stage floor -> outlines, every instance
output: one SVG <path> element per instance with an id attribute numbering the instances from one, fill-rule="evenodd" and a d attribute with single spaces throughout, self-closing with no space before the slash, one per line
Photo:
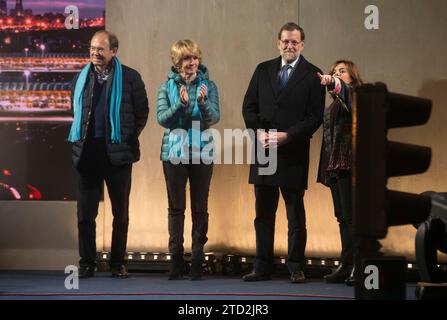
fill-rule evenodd
<path id="1" fill-rule="evenodd" d="M 111 278 L 110 273 L 98 272 L 94 278 L 79 279 L 79 289 L 67 290 L 65 286 L 65 274 L 60 271 L 0 271 L 0 300 L 79 300 L 113 300 L 117 299 L 136 300 L 354 300 L 354 289 L 343 284 L 327 284 L 321 279 L 309 279 L 305 284 L 293 284 L 285 277 L 274 277 L 272 281 L 250 282 L 244 282 L 239 277 L 223 276 L 204 276 L 203 280 L 193 281 L 188 279 L 172 281 L 168 280 L 166 274 L 160 273 L 130 273 L 129 279 L 121 279 Z M 416 284 L 410 282 L 407 286 L 407 299 L 414 300 Z"/>

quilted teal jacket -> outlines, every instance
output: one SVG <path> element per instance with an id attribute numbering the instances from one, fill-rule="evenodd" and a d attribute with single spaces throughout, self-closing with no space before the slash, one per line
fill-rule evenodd
<path id="1" fill-rule="evenodd" d="M 176 129 L 182 129 L 186 131 L 191 130 L 192 120 L 192 115 L 194 103 L 197 99 L 198 86 L 200 82 L 205 81 L 208 83 L 206 96 L 204 105 L 199 104 L 200 116 L 200 129 L 202 132 L 219 121 L 220 116 L 218 90 L 214 82 L 209 79 L 209 75 L 206 66 L 200 64 L 198 70 L 196 78 L 192 82 L 187 85 L 177 71 L 173 67 L 168 73 L 168 80 L 161 85 L 158 92 L 157 101 L 157 122 L 166 129 L 165 130 L 162 140 L 160 159 L 163 161 L 169 161 L 172 144 L 170 137 L 171 132 Z M 185 85 L 188 91 L 189 101 L 188 105 L 183 105 L 180 99 L 172 104 L 169 98 L 169 87 L 168 82 L 173 79 L 177 89 L 179 91 L 182 85 Z M 212 143 L 212 139 L 209 140 L 203 147 L 209 143 Z"/>

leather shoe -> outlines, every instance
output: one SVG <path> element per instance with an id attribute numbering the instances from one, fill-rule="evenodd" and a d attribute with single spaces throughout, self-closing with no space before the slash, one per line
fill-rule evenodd
<path id="1" fill-rule="evenodd" d="M 95 267 L 93 266 L 81 266 L 79 269 L 79 278 L 87 278 L 94 277 L 95 273 Z"/>
<path id="2" fill-rule="evenodd" d="M 127 269 L 125 265 L 121 265 L 112 267 L 111 268 L 112 277 L 121 278 L 128 278 L 128 273 Z"/>
<path id="3" fill-rule="evenodd" d="M 185 267 L 184 258 L 183 260 L 183 255 L 173 255 L 169 273 L 168 275 L 168 279 L 171 280 L 182 280 Z"/>
<path id="4" fill-rule="evenodd" d="M 327 283 L 343 283 L 350 275 L 352 271 L 354 265 L 340 264 L 338 268 L 332 273 L 328 275 L 325 275 L 324 278 Z"/>
<path id="5" fill-rule="evenodd" d="M 244 281 L 252 282 L 254 281 L 258 281 L 271 280 L 271 275 L 268 273 L 252 271 L 252 272 L 243 276 L 242 279 Z"/>
<path id="6" fill-rule="evenodd" d="M 203 271 L 202 260 L 200 259 L 193 259 L 192 262 L 190 270 L 190 279 L 193 280 L 201 280 Z"/>
<path id="7" fill-rule="evenodd" d="M 292 283 L 304 283 L 306 280 L 304 272 L 302 270 L 298 270 L 293 272 L 292 271 L 291 277 L 290 279 Z"/>
<path id="8" fill-rule="evenodd" d="M 348 286 L 354 286 L 355 284 L 355 268 L 353 268 L 351 273 L 349 277 L 345 280 L 345 284 Z"/>

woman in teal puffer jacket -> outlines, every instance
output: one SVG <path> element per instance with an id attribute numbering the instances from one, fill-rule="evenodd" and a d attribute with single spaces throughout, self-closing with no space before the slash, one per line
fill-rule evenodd
<path id="1" fill-rule="evenodd" d="M 162 140 L 161 157 L 167 187 L 169 207 L 168 212 L 169 250 L 172 255 L 172 261 L 168 279 L 181 279 L 185 268 L 183 240 L 186 199 L 186 183 L 189 178 L 192 216 L 192 262 L 190 270 L 191 279 L 196 280 L 201 278 L 204 255 L 204 246 L 207 241 L 208 221 L 208 196 L 213 168 L 213 143 L 212 136 L 205 130 L 219 121 L 220 117 L 218 93 L 216 85 L 209 78 L 207 69 L 201 62 L 201 52 L 197 44 L 190 40 L 179 40 L 171 46 L 171 57 L 173 65 L 168 74 L 168 80 L 162 84 L 158 92 L 157 103 L 157 122 L 166 129 Z"/>

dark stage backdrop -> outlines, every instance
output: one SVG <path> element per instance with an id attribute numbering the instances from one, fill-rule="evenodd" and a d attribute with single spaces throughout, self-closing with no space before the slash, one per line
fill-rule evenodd
<path id="1" fill-rule="evenodd" d="M 77 183 L 74 169 L 72 168 L 70 146 L 66 141 L 72 121 L 70 95 L 70 84 L 73 78 L 88 61 L 88 53 L 89 41 L 94 32 L 104 28 L 105 0 L 49 1 L 36 1 L 32 0 L 0 1 L 0 200 L 76 200 Z M 75 6 L 78 11 L 68 10 L 67 6 Z M 79 20 L 78 29 L 76 25 L 77 16 Z"/>

